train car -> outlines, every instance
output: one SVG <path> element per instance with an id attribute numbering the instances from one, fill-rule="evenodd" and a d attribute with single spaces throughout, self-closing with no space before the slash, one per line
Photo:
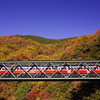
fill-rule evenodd
<path id="1" fill-rule="evenodd" d="M 60 73 L 67 74 L 71 74 L 78 73 L 83 74 L 96 73 L 100 73 L 100 66 L 86 66 L 88 67 L 80 66 L 82 67 L 78 66 L 49 66 L 51 67 L 43 66 L 37 66 L 39 67 L 35 66 L 22 65 L 20 66 L 15 66 L 13 67 L 9 66 L 5 67 L 7 66 L 1 66 L 0 69 L 0 74 L 9 73 L 11 72 L 15 74 L 26 73 L 31 73 L 29 74 L 36 73 L 44 73 L 48 74 L 52 73 L 50 74 L 58 72 Z"/>

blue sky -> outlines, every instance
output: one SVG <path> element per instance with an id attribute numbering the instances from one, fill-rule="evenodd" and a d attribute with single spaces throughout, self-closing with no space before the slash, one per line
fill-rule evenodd
<path id="1" fill-rule="evenodd" d="M 0 36 L 7 35 L 12 35 L 16 34 L 23 35 L 32 35 L 39 36 L 47 38 L 57 39 L 66 38 L 72 37 L 81 36 L 85 34 L 89 35 L 90 34 L 99 29 L 100 29 L 100 0 L 0 0 Z"/>

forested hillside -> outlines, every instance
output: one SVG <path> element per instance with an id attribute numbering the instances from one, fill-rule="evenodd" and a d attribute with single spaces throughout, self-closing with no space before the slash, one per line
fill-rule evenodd
<path id="1" fill-rule="evenodd" d="M 42 37 L 29 35 L 16 35 L 22 37 L 26 39 L 31 39 L 40 43 L 41 44 L 51 44 L 58 43 L 64 41 L 69 41 L 67 40 L 72 39 L 70 38 L 58 39 L 49 39 Z M 74 37 L 73 37 L 72 38 L 76 38 Z"/>
<path id="2" fill-rule="evenodd" d="M 93 60 L 100 59 L 99 53 L 100 51 L 100 45 L 99 47 L 100 41 L 100 30 L 99 30 L 94 34 L 86 35 L 79 37 L 68 39 L 66 40 L 68 41 L 63 41 L 63 38 L 61 42 L 58 43 L 57 41 L 53 44 L 42 44 L 38 42 L 28 38 L 27 39 L 22 37 L 23 36 L 8 36 L 10 35 L 0 37 L 0 61 L 14 61 L 18 60 L 19 61 L 26 60 L 30 61 L 28 60 Z"/>
<path id="3" fill-rule="evenodd" d="M 54 41 L 52 39 L 48 42 L 46 44 L 46 40 L 49 41 L 46 38 L 42 44 L 41 39 L 39 40 L 32 38 L 29 36 L 17 36 L 19 35 L 10 36 L 8 35 L 0 37 L 0 61 L 22 61 L 41 60 L 100 60 L 100 30 L 97 30 L 95 34 L 86 35 L 78 37 L 68 39 L 54 40 L 55 41 L 54 43 L 50 43 L 50 41 Z M 100 98 L 100 82 L 98 81 L 30 81 L 22 82 L 24 81 L 12 81 L 10 82 L 6 81 L 4 82 L 0 82 L 0 100 L 99 100 Z"/>

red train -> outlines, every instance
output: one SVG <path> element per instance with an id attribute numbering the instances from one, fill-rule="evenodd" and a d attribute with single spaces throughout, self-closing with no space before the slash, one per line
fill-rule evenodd
<path id="1" fill-rule="evenodd" d="M 86 67 L 82 66 L 83 67 L 77 66 L 72 66 L 68 67 L 70 66 L 67 66 L 63 67 L 65 66 L 51 67 L 53 66 L 48 67 L 44 66 L 45 67 L 37 66 L 39 67 L 35 66 L 32 66 L 34 67 L 28 66 L 30 67 L 23 65 L 25 66 L 20 66 L 12 67 L 8 66 L 10 67 L 6 67 L 4 66 L 0 68 L 0 74 L 6 73 L 10 73 L 11 72 L 15 74 L 18 74 L 27 72 L 31 74 L 32 72 L 32 74 L 37 73 L 44 73 L 51 74 L 57 72 L 65 74 L 76 73 L 84 74 L 93 73 L 100 73 L 100 66 L 90 66 Z"/>

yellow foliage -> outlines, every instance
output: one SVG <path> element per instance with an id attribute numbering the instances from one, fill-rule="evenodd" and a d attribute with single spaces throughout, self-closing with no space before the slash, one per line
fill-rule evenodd
<path id="1" fill-rule="evenodd" d="M 76 38 L 78 40 L 76 41 L 81 41 L 82 40 L 82 36 L 81 38 L 80 36 Z"/>
<path id="2" fill-rule="evenodd" d="M 36 100 L 40 100 L 40 97 L 37 97 Z"/>
<path id="3" fill-rule="evenodd" d="M 41 90 L 45 87 L 43 86 L 46 86 L 46 82 L 44 81 L 40 81 L 38 82 L 37 83 L 36 88 L 37 90 Z"/>
<path id="4" fill-rule="evenodd" d="M 88 39 L 90 39 L 94 37 L 96 35 L 94 34 L 90 34 L 89 36 L 88 34 Z"/>
<path id="5" fill-rule="evenodd" d="M 33 59 L 36 60 L 50 60 L 50 57 L 45 55 L 38 55 Z"/>
<path id="6" fill-rule="evenodd" d="M 16 100 L 16 97 L 12 96 L 11 100 Z"/>

